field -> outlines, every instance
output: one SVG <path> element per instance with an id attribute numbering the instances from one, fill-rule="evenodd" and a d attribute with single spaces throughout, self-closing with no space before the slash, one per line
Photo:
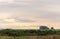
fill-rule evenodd
<path id="1" fill-rule="evenodd" d="M 54 30 L 56 29 L 50 30 L 17 30 L 7 29 L 3 29 L 5 30 L 0 30 L 0 39 L 60 39 L 60 30 Z"/>
<path id="2" fill-rule="evenodd" d="M 0 39 L 60 39 L 60 35 L 49 35 L 45 36 L 21 36 L 17 37 L 7 36 L 0 36 Z"/>

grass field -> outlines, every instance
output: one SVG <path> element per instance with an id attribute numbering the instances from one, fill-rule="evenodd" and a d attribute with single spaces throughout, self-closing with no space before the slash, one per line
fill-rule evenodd
<path id="1" fill-rule="evenodd" d="M 0 39 L 60 39 L 60 35 L 48 35 L 46 36 L 23 36 L 15 37 L 15 38 L 11 36 L 0 36 Z"/>

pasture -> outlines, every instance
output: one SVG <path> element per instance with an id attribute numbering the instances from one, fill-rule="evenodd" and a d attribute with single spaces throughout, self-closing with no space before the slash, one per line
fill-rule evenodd
<path id="1" fill-rule="evenodd" d="M 15 36 L 17 37 L 9 36 L 0 36 L 0 39 L 60 39 L 60 35 L 49 35 L 45 36 Z"/>

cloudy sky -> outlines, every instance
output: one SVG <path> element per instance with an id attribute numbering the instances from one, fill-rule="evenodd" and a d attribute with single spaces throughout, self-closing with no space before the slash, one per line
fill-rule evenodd
<path id="1" fill-rule="evenodd" d="M 41 25 L 45 25 L 49 27 L 53 27 L 57 29 L 58 28 L 60 28 L 60 24 L 59 26 L 60 22 L 60 0 L 0 0 L 0 27 L 5 28 L 13 28 L 17 29 L 26 28 L 31 29 L 29 28 L 38 29 L 38 26 Z M 26 26 L 26 27 L 25 28 L 25 26 Z"/>

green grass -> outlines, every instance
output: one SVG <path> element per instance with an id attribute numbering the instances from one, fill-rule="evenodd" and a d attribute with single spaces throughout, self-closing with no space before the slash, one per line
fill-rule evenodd
<path id="1" fill-rule="evenodd" d="M 12 36 L 0 36 L 0 39 L 14 39 L 14 37 Z M 29 39 L 29 36 L 17 36 L 19 37 L 15 37 L 15 39 Z"/>
<path id="2" fill-rule="evenodd" d="M 23 36 L 15 37 L 15 39 L 60 39 L 60 35 L 50 35 L 46 36 Z M 0 39 L 14 39 L 14 37 L 12 36 L 0 36 Z"/>

